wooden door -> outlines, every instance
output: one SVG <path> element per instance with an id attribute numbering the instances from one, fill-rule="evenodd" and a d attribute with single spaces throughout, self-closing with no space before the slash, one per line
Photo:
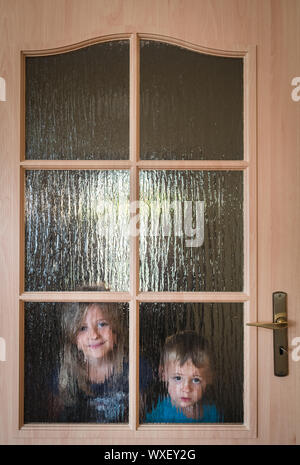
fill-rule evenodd
<path id="1" fill-rule="evenodd" d="M 300 406 L 298 397 L 300 365 L 297 361 L 297 346 L 299 334 L 299 312 L 297 308 L 299 297 L 299 244 L 297 227 L 299 222 L 299 142 L 300 104 L 296 78 L 299 74 L 299 36 L 297 29 L 300 18 L 300 6 L 298 1 L 236 0 L 216 2 L 207 0 L 184 1 L 136 0 L 122 2 L 89 1 L 51 1 L 35 2 L 30 0 L 25 4 L 1 1 L 1 46 L 0 75 L 6 89 L 0 92 L 1 144 L 1 293 L 0 333 L 2 353 L 0 362 L 1 376 L 1 408 L 0 435 L 2 443 L 32 444 L 45 443 L 79 443 L 177 444 L 179 439 L 187 444 L 299 444 Z M 229 57 L 242 57 L 244 61 L 244 160 L 231 162 L 205 161 L 199 166 L 187 161 L 183 168 L 242 170 L 245 174 L 245 285 L 242 292 L 167 293 L 163 295 L 139 292 L 136 272 L 138 267 L 136 239 L 132 238 L 131 269 L 135 270 L 129 293 L 113 295 L 116 300 L 130 302 L 130 417 L 128 426 L 23 424 L 23 373 L 24 343 L 23 310 L 24 302 L 33 301 L 54 302 L 51 293 L 44 292 L 42 296 L 24 291 L 24 214 L 24 171 L 41 168 L 41 164 L 24 158 L 24 55 L 53 54 L 116 38 L 128 39 L 131 45 L 130 158 L 127 168 L 131 169 L 131 199 L 137 199 L 137 169 L 163 169 L 163 164 L 139 161 L 138 43 L 141 39 L 161 41 L 207 54 Z M 136 352 L 138 348 L 138 309 L 141 302 L 232 302 L 244 304 L 244 324 L 250 321 L 272 321 L 272 293 L 278 290 L 288 293 L 289 376 L 276 378 L 273 373 L 273 340 L 271 331 L 245 327 L 244 366 L 244 401 L 245 415 L 243 424 L 209 425 L 192 427 L 171 425 L 138 425 L 138 390 L 135 375 L 138 371 Z M 97 164 L 79 162 L 71 163 L 74 169 L 100 168 Z M 43 168 L 56 169 L 64 167 L 60 162 L 45 162 Z M 73 302 L 74 294 L 68 292 L 54 298 Z M 105 169 L 124 168 L 123 164 L 108 162 Z M 92 301 L 99 297 L 90 295 Z"/>

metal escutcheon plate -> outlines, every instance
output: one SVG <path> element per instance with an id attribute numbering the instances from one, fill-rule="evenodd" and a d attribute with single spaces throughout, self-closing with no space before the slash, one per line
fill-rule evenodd
<path id="1" fill-rule="evenodd" d="M 288 375 L 288 340 L 287 327 L 273 332 L 274 350 L 274 372 L 275 376 L 280 376 L 280 377 Z M 278 319 L 282 319 L 284 318 L 287 322 L 287 293 L 278 291 L 273 293 L 273 321 L 274 323 L 278 322 Z"/>

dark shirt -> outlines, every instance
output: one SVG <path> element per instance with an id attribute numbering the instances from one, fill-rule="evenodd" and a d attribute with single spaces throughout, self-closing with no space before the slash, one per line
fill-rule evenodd
<path id="1" fill-rule="evenodd" d="M 128 361 L 124 361 L 122 372 L 111 376 L 102 383 L 91 383 L 88 385 L 89 391 L 89 395 L 78 388 L 76 396 L 72 405 L 65 405 L 51 421 L 71 423 L 128 423 L 129 419 L 129 366 Z M 142 393 L 151 384 L 152 376 L 152 370 L 148 362 L 141 357 L 140 360 L 140 373 L 144 373 L 140 380 L 140 389 Z M 58 373 L 53 379 L 51 390 L 53 394 L 59 397 L 58 380 Z"/>
<path id="2" fill-rule="evenodd" d="M 128 363 L 124 363 L 122 372 L 111 376 L 102 383 L 92 383 L 88 384 L 89 392 L 88 394 L 78 388 L 76 397 L 72 405 L 66 405 L 59 413 L 56 421 L 60 422 L 77 423 L 81 422 L 88 423 L 128 423 L 128 397 L 129 392 L 128 367 Z"/>

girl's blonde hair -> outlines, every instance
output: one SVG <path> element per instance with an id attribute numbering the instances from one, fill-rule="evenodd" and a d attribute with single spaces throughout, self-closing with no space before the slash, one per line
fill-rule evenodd
<path id="1" fill-rule="evenodd" d="M 63 305 L 61 317 L 62 327 L 62 348 L 60 356 L 59 391 L 65 405 L 71 404 L 75 402 L 78 390 L 81 390 L 87 394 L 90 394 L 87 365 L 82 351 L 77 348 L 77 335 L 88 310 L 91 305 L 100 305 L 105 318 L 109 322 L 116 341 L 115 345 L 112 351 L 106 356 L 106 360 L 110 360 L 113 364 L 114 370 L 114 375 L 120 373 L 123 369 L 123 363 L 128 352 L 128 330 L 124 314 L 118 303 L 79 303 L 68 303 Z M 79 288 L 82 291 L 106 291 L 108 290 L 102 282 L 99 285 Z"/>

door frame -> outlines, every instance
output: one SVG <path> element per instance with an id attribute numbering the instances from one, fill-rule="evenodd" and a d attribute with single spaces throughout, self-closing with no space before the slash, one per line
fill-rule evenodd
<path id="1" fill-rule="evenodd" d="M 62 433 L 76 439 L 83 433 L 88 440 L 90 431 L 97 432 L 102 439 L 110 439 L 112 434 L 127 434 L 130 441 L 133 433 L 142 440 L 159 437 L 167 439 L 171 436 L 181 438 L 186 435 L 189 439 L 208 438 L 255 438 L 257 433 L 257 417 L 255 408 L 257 387 L 256 332 L 246 327 L 246 321 L 256 321 L 256 287 L 257 277 L 256 216 L 256 46 L 240 47 L 234 50 L 219 50 L 185 42 L 179 39 L 154 34 L 134 33 L 125 34 L 121 33 L 102 37 L 60 48 L 35 51 L 21 51 L 21 147 L 21 156 L 20 169 L 21 175 L 20 194 L 21 215 L 20 232 L 20 351 L 19 402 L 15 401 L 14 405 L 20 405 L 17 437 L 29 438 L 33 435 L 38 439 L 47 432 L 47 437 L 57 439 Z M 130 202 L 138 201 L 138 174 L 141 169 L 241 170 L 244 174 L 244 292 L 139 292 L 138 266 L 139 236 L 131 236 L 131 266 L 130 293 L 109 292 L 106 296 L 101 293 L 101 300 L 130 302 L 130 418 L 129 425 L 81 425 L 23 424 L 24 400 L 24 302 L 87 301 L 87 299 L 99 299 L 99 295 L 91 293 L 65 292 L 24 292 L 25 232 L 25 213 L 24 198 L 26 169 L 118 169 L 127 168 L 130 172 Z M 192 425 L 160 425 L 138 424 L 138 387 L 135 380 L 139 379 L 136 353 L 138 349 L 139 331 L 138 316 L 140 302 L 168 302 L 243 302 L 244 309 L 244 424 Z M 87 46 L 113 40 L 130 40 L 130 157 L 129 161 L 75 160 L 25 160 L 25 57 L 52 55 L 76 50 Z M 181 161 L 154 161 L 140 160 L 139 155 L 140 138 L 139 129 L 139 48 L 140 40 L 149 40 L 163 42 L 179 46 L 198 53 L 221 57 L 242 58 L 244 66 L 244 159 L 235 161 L 217 160 Z"/>

